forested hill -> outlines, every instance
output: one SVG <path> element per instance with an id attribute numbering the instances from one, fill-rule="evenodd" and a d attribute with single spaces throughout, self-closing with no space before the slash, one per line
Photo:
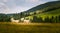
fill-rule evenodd
<path id="1" fill-rule="evenodd" d="M 44 11 L 49 9 L 60 8 L 60 1 L 51 1 L 53 2 L 48 2 L 44 4 L 41 4 L 28 10 L 25 12 L 33 12 L 39 10 L 40 10 Z"/>
<path id="2" fill-rule="evenodd" d="M 51 1 L 53 2 L 48 2 L 44 4 L 41 4 L 28 10 L 20 13 L 18 14 L 24 15 L 24 17 L 28 16 L 32 16 L 36 14 L 36 15 L 49 12 L 52 11 L 53 13 L 53 10 L 60 9 L 60 1 Z"/>

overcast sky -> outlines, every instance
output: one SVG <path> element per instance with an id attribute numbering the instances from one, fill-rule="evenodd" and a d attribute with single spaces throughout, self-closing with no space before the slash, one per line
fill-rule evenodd
<path id="1" fill-rule="evenodd" d="M 5 14 L 10 13 L 19 13 L 27 10 L 40 4 L 41 4 L 52 1 L 57 1 L 55 0 L 0 0 L 0 13 L 7 13 Z"/>

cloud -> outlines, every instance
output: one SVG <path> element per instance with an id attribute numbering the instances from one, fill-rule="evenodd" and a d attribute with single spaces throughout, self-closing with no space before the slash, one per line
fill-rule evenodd
<path id="1" fill-rule="evenodd" d="M 17 6 L 14 8 L 13 8 L 9 11 L 12 11 L 8 13 L 17 13 L 25 11 L 29 9 L 29 7 Z"/>
<path id="2" fill-rule="evenodd" d="M 8 2 L 8 0 L 3 0 L 3 2 Z"/>
<path id="3" fill-rule="evenodd" d="M 26 0 L 26 2 L 33 2 L 31 3 L 39 2 L 39 0 Z"/>
<path id="4" fill-rule="evenodd" d="M 0 6 L 6 5 L 4 3 L 0 3 Z"/>
<path id="5" fill-rule="evenodd" d="M 9 9 L 9 7 L 8 6 L 1 2 L 0 5 L 0 13 L 8 13 Z"/>

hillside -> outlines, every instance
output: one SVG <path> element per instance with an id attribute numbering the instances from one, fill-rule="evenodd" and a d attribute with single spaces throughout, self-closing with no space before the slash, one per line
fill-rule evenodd
<path id="1" fill-rule="evenodd" d="M 44 8 L 41 7 L 43 9 L 39 9 L 39 7 L 38 6 L 35 8 L 30 9 L 30 11 L 28 13 L 30 13 L 30 15 L 27 18 L 31 19 L 33 22 L 45 22 L 45 23 L 47 22 L 48 23 L 48 22 L 51 22 L 52 23 L 54 22 L 54 23 L 60 22 L 60 1 L 48 2 L 48 3 L 43 4 L 42 6 L 44 6 Z M 41 5 L 39 5 L 40 7 Z M 37 10 L 36 8 L 38 8 Z M 33 9 L 34 11 L 32 11 Z M 44 6 L 45 5 L 45 6 Z M 34 10 L 35 9 L 35 10 Z M 32 13 L 32 14 L 31 14 Z"/>
<path id="2" fill-rule="evenodd" d="M 55 15 L 60 14 L 60 10 L 59 12 L 60 6 L 60 1 L 51 1 L 53 2 L 48 2 L 44 4 L 39 5 L 28 10 L 24 12 L 21 13 L 26 17 L 28 16 L 30 18 L 33 16 L 35 15 L 39 16 L 39 15 L 43 16 L 48 15 L 48 17 L 50 13 L 50 15 Z M 56 12 L 57 12 L 57 13 L 56 14 Z M 55 14 L 53 14 L 53 13 L 54 13 Z M 30 16 L 31 16 L 31 17 L 30 17 Z"/>
<path id="3" fill-rule="evenodd" d="M 50 16 L 55 16 L 60 15 L 60 1 L 52 1 L 54 2 L 50 2 L 40 5 L 39 5 L 26 11 L 28 13 L 32 13 L 33 15 L 27 17 L 31 18 L 36 15 L 37 16 L 43 16 L 41 17 Z M 37 14 L 37 12 L 38 12 L 38 13 Z"/>
<path id="4" fill-rule="evenodd" d="M 49 11 L 51 12 L 47 12 L 40 14 L 39 14 L 35 16 L 40 16 L 44 17 L 49 16 L 56 16 L 60 15 L 60 7 L 59 9 L 53 10 Z"/>
<path id="5" fill-rule="evenodd" d="M 38 10 L 45 11 L 52 9 L 60 8 L 60 1 L 51 1 L 53 2 L 48 2 L 44 4 L 41 4 L 28 10 L 26 11 L 27 13 L 30 12 L 34 12 Z"/>
<path id="6" fill-rule="evenodd" d="M 33 18 L 33 16 L 42 17 L 44 18 L 48 16 L 49 17 L 53 16 L 57 16 L 60 15 L 60 7 L 59 9 L 48 11 L 50 12 L 45 12 L 43 13 L 30 16 L 27 17 L 31 19 Z"/>

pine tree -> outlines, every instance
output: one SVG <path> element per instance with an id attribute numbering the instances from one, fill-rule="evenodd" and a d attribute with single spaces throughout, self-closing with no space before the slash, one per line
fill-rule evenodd
<path id="1" fill-rule="evenodd" d="M 33 20 L 31 21 L 36 22 L 37 22 L 37 16 L 33 16 Z"/>
<path id="2" fill-rule="evenodd" d="M 51 22 L 50 21 L 49 17 L 46 17 L 44 22 L 47 23 Z"/>
<path id="3" fill-rule="evenodd" d="M 59 23 L 60 21 L 60 14 L 59 17 L 58 16 L 59 19 Z"/>
<path id="4" fill-rule="evenodd" d="M 42 17 L 39 17 L 38 20 L 38 22 L 41 22 L 39 23 L 43 22 Z"/>

